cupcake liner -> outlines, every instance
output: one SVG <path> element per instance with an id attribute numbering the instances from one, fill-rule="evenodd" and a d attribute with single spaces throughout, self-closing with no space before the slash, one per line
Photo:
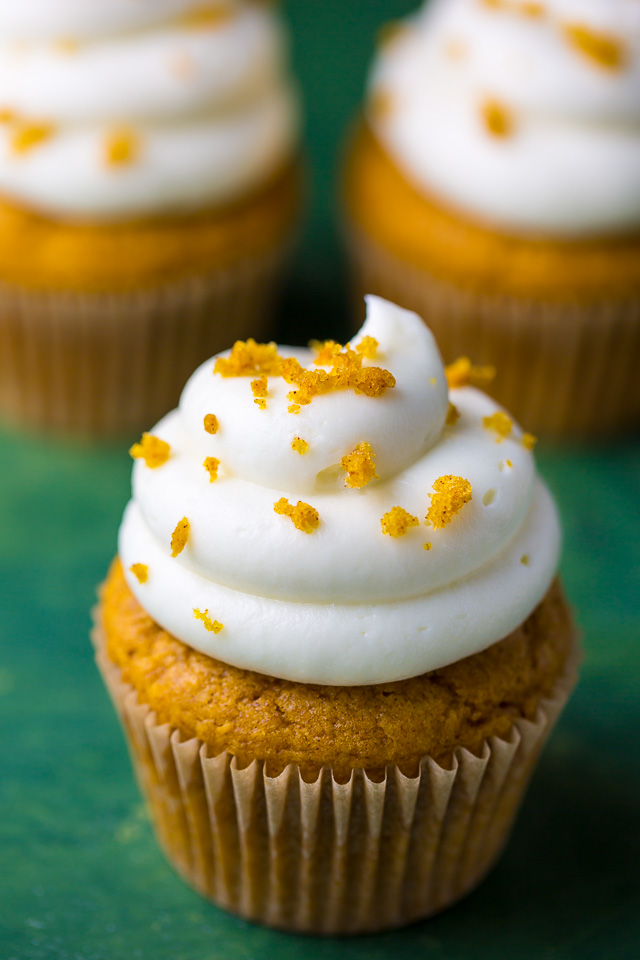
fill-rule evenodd
<path id="1" fill-rule="evenodd" d="M 636 370 L 640 352 L 640 290 L 635 298 L 594 301 L 545 301 L 485 293 L 462 287 L 436 277 L 418 266 L 402 261 L 359 231 L 351 230 L 348 239 L 353 267 L 355 292 L 360 301 L 365 293 L 375 293 L 418 312 L 433 331 L 446 363 L 462 355 L 469 355 L 474 362 L 495 364 L 498 374 L 489 391 L 530 431 L 552 437 L 585 437 L 620 430 L 640 422 L 640 381 Z"/>
<path id="2" fill-rule="evenodd" d="M 459 747 L 447 768 L 423 757 L 416 776 L 407 776 L 396 766 L 387 766 L 383 779 L 371 777 L 362 769 L 354 769 L 347 783 L 337 781 L 330 768 L 323 768 L 312 783 L 304 779 L 296 765 L 287 765 L 279 775 L 270 775 L 264 762 L 256 759 L 243 769 L 228 751 L 212 757 L 206 744 L 196 738 L 186 739 L 168 724 L 160 724 L 149 706 L 139 702 L 135 689 L 123 681 L 120 669 L 108 659 L 99 614 L 93 634 L 97 663 L 120 718 L 141 790 L 146 797 L 158 839 L 168 858 L 190 885 L 215 903 L 250 920 L 287 930 L 327 935 L 365 933 L 401 926 L 427 917 L 447 907 L 475 887 L 501 854 L 538 754 L 577 681 L 578 641 L 551 698 L 540 703 L 535 721 L 516 719 L 507 739 L 489 738 L 478 757 Z"/>
<path id="3" fill-rule="evenodd" d="M 265 335 L 290 244 L 281 242 L 269 250 L 205 274 L 189 276 L 157 288 L 111 293 L 36 291 L 0 282 L 0 413 L 7 419 L 39 428 L 88 435 L 130 433 L 149 426 L 176 404 L 184 384 L 197 365 L 238 338 Z"/>

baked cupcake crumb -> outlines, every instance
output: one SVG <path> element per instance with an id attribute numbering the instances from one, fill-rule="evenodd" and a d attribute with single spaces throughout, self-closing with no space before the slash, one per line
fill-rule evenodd
<path id="1" fill-rule="evenodd" d="M 135 459 L 143 459 L 147 467 L 154 469 L 164 464 L 169 459 L 171 447 L 168 443 L 153 435 L 145 432 L 140 442 L 134 444 L 129 451 L 131 457 Z"/>
<path id="2" fill-rule="evenodd" d="M 431 504 L 425 519 L 427 523 L 438 529 L 445 528 L 452 520 L 454 515 L 462 509 L 464 505 L 472 500 L 472 489 L 470 481 L 459 476 L 448 475 L 437 478 L 434 483 L 431 495 Z"/>
<path id="3" fill-rule="evenodd" d="M 390 536 L 394 538 L 398 538 L 406 535 L 410 528 L 419 526 L 419 520 L 403 508 L 399 506 L 393 506 L 380 520 L 383 534 Z"/>
<path id="4" fill-rule="evenodd" d="M 298 436 L 294 436 L 294 438 L 291 444 L 292 449 L 300 455 L 304 455 L 308 451 L 309 447 L 309 443 L 303 439 Z"/>
<path id="5" fill-rule="evenodd" d="M 259 343 L 251 338 L 246 341 L 236 341 L 229 356 L 217 358 L 213 372 L 226 378 L 235 377 L 270 375 L 280 375 L 282 360 L 278 353 L 277 346 L 274 342 L 266 344 Z"/>
<path id="6" fill-rule="evenodd" d="M 341 465 L 347 474 L 345 481 L 345 487 L 360 489 L 378 476 L 375 471 L 375 456 L 370 443 L 362 442 L 357 445 L 352 452 L 344 456 L 341 461 Z"/>
<path id="7" fill-rule="evenodd" d="M 204 431 L 212 435 L 216 434 L 219 428 L 218 418 L 213 414 L 210 413 L 205 415 L 204 420 Z"/>
<path id="8" fill-rule="evenodd" d="M 462 356 L 444 368 L 449 389 L 453 389 L 471 385 L 480 388 L 485 388 L 495 379 L 496 371 L 494 365 L 474 365 L 468 356 Z"/>
<path id="9" fill-rule="evenodd" d="M 217 457 L 210 456 L 204 459 L 203 467 L 208 471 L 211 483 L 213 483 L 217 478 L 220 461 Z"/>
<path id="10" fill-rule="evenodd" d="M 528 450 L 532 450 L 535 446 L 537 442 L 537 438 L 532 433 L 526 432 L 522 436 L 521 441 L 523 446 Z"/>
<path id="11" fill-rule="evenodd" d="M 282 497 L 278 501 L 274 503 L 274 513 L 289 517 L 297 529 L 308 534 L 310 534 L 318 528 L 320 520 L 317 510 L 310 505 L 299 500 L 295 507 L 290 504 L 287 498 Z"/>
<path id="12" fill-rule="evenodd" d="M 616 37 L 597 32 L 581 24 L 565 24 L 564 33 L 570 45 L 577 51 L 599 67 L 609 70 L 622 70 L 626 64 L 626 49 L 624 43 Z"/>
<path id="13" fill-rule="evenodd" d="M 507 414 L 501 411 L 497 411 L 491 415 L 483 418 L 483 424 L 485 428 L 496 433 L 496 442 L 499 443 L 504 439 L 511 435 L 513 427 L 513 421 Z"/>
<path id="14" fill-rule="evenodd" d="M 216 620 L 211 620 L 208 609 L 202 611 L 197 608 L 194 608 L 193 613 L 194 618 L 202 621 L 207 631 L 212 632 L 216 634 L 220 633 L 223 628 L 223 624 Z"/>
<path id="15" fill-rule="evenodd" d="M 171 555 L 175 558 L 183 551 L 189 538 L 190 526 L 188 518 L 184 517 L 179 521 L 174 530 L 171 540 Z"/>
<path id="16" fill-rule="evenodd" d="M 134 575 L 137 579 L 140 584 L 144 584 L 148 579 L 148 565 L 141 563 L 135 563 L 130 566 L 130 570 Z"/>
<path id="17" fill-rule="evenodd" d="M 105 139 L 104 148 L 104 156 L 107 166 L 114 167 L 129 166 L 135 162 L 139 153 L 139 139 L 133 131 L 125 129 L 111 131 Z"/>

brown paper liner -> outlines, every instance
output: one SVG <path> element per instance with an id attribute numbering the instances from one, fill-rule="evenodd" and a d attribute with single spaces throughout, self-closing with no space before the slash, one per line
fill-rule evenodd
<path id="1" fill-rule="evenodd" d="M 0 282 L 0 413 L 9 420 L 39 428 L 85 435 L 100 435 L 139 432 L 175 406 L 184 384 L 197 365 L 238 338 L 265 336 L 290 244 L 281 242 L 272 249 L 206 274 L 190 276 L 158 288 L 114 293 L 39 292 Z"/>
<path id="2" fill-rule="evenodd" d="M 516 720 L 507 739 L 489 738 L 478 757 L 463 748 L 456 750 L 448 769 L 425 756 L 415 777 L 407 777 L 395 766 L 389 766 L 380 782 L 356 768 L 347 783 L 337 782 L 329 768 L 323 768 L 314 782 L 306 782 L 295 765 L 288 765 L 278 776 L 270 776 L 260 759 L 242 768 L 229 752 L 211 756 L 206 744 L 196 738 L 183 739 L 179 731 L 157 721 L 149 706 L 138 702 L 138 696 L 106 654 L 103 631 L 98 619 L 92 635 L 97 663 L 122 724 L 139 785 L 147 801 L 158 839 L 168 858 L 190 885 L 214 903 L 246 918 L 286 930 L 329 935 L 371 932 L 401 926 L 427 917 L 447 907 L 474 888 L 496 861 L 504 846 L 537 757 L 576 681 L 579 652 L 578 639 L 552 697 L 540 703 L 535 721 Z"/>
<path id="3" fill-rule="evenodd" d="M 360 232 L 352 229 L 347 240 L 352 260 L 358 315 L 362 313 L 361 301 L 365 293 L 375 293 L 419 313 L 434 333 L 446 363 L 464 354 L 477 363 L 494 363 L 499 374 L 489 391 L 509 410 L 526 429 L 551 437 L 588 437 L 617 431 L 640 423 L 640 379 L 636 373 L 640 351 L 640 293 L 635 299 L 583 302 L 550 302 L 481 292 L 456 286 L 396 257 Z"/>

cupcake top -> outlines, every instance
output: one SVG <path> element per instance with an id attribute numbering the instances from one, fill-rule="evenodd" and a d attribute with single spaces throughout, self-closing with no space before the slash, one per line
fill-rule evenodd
<path id="1" fill-rule="evenodd" d="M 95 0 L 22 0 L 0 6 L 0 193 L 50 215 L 113 219 L 185 211 L 232 202 L 259 188 L 288 162 L 296 146 L 299 122 L 296 92 L 286 69 L 287 48 L 285 31 L 272 5 L 244 0 L 217 0 L 204 4 L 195 0 Z"/>
<path id="2" fill-rule="evenodd" d="M 131 591 L 157 623 L 191 647 L 231 664 L 289 680 L 334 685 L 374 684 L 415 676 L 473 654 L 503 638 L 525 620 L 546 593 L 557 566 L 560 537 L 555 505 L 535 471 L 532 442 L 496 403 L 469 383 L 487 373 L 462 360 L 445 371 L 432 335 L 417 315 L 370 296 L 367 322 L 351 345 L 315 344 L 308 350 L 245 342 L 199 367 L 186 385 L 179 405 L 134 446 L 133 497 L 126 510 L 119 537 L 119 551 Z"/>
<path id="3" fill-rule="evenodd" d="M 432 0 L 412 18 L 388 31 L 372 73 L 367 114 L 371 126 L 397 165 L 416 188 L 439 197 L 462 210 L 503 227 L 549 235 L 579 235 L 626 231 L 640 225 L 640 3 L 636 0 Z"/>

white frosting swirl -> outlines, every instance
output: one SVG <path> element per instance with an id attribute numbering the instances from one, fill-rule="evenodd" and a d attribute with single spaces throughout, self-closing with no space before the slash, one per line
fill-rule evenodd
<path id="1" fill-rule="evenodd" d="M 285 164 L 295 148 L 299 126 L 297 95 L 285 69 L 287 46 L 284 28 L 272 8 L 239 1 L 211 4 L 228 10 L 230 15 L 219 22 L 189 22 L 204 6 L 194 0 L 123 0 L 89 4 L 80 0 L 29 0 L 0 9 L 0 111 L 12 120 L 0 125 L 0 192 L 49 213 L 114 218 L 183 210 L 229 202 L 259 186 Z M 131 163 L 113 165 L 106 157 L 107 138 L 124 129 L 132 135 L 137 150 Z M 52 134 L 24 152 L 13 148 L 16 128 L 46 124 Z"/>
<path id="2" fill-rule="evenodd" d="M 384 91 L 390 109 L 378 112 L 370 109 L 370 121 L 378 137 L 412 184 L 492 223 L 543 234 L 580 235 L 637 228 L 640 223 L 640 3 L 636 0 L 496 0 L 431 0 L 380 53 L 371 78 L 372 93 Z M 508 136 L 492 135 L 483 117 L 483 108 L 493 101 L 507 110 L 512 126 Z"/>
<path id="3" fill-rule="evenodd" d="M 417 675 L 482 650 L 520 625 L 543 597 L 552 579 L 558 562 L 559 527 L 552 499 L 536 475 L 532 454 L 523 446 L 519 428 L 500 443 L 482 421 L 500 409 L 489 397 L 469 387 L 451 392 L 460 417 L 454 426 L 445 426 L 449 395 L 435 340 L 417 315 L 370 296 L 367 322 L 360 333 L 379 341 L 378 357 L 364 365 L 381 365 L 396 377 L 396 387 L 375 398 L 345 390 L 317 396 L 296 415 L 288 412 L 288 386 L 281 377 L 268 377 L 267 409 L 256 407 L 248 378 L 214 375 L 211 360 L 199 368 L 188 382 L 178 407 L 151 431 L 171 445 L 171 457 L 159 468 L 150 468 L 138 460 L 133 472 L 133 497 L 120 528 L 119 550 L 129 585 L 141 604 L 160 625 L 194 648 L 232 664 L 296 681 L 340 685 L 382 683 Z M 449 473 L 470 480 L 473 499 L 440 530 L 424 524 L 434 480 Z M 363 440 L 371 445 L 379 478 L 360 489 L 346 489 L 339 460 Z M 273 504 L 284 495 L 294 506 L 299 496 L 318 511 L 321 523 L 311 535 L 297 529 L 289 518 L 275 513 Z M 393 506 L 400 506 L 422 521 L 400 538 L 383 535 L 380 520 Z M 191 523 L 185 550 L 174 559 L 170 551 L 172 532 L 184 515 Z M 224 627 L 217 636 L 193 617 L 194 609 L 205 610 Z M 217 480 L 212 484 L 202 461 L 212 455 L 221 461 Z M 202 424 L 207 413 L 215 413 L 220 425 L 216 435 L 206 433 Z M 129 568 L 138 562 L 148 566 L 148 579 L 141 585 Z M 295 435 L 309 442 L 309 451 L 301 456 L 290 446 Z M 294 350 L 301 363 L 311 365 L 310 351 Z"/>

